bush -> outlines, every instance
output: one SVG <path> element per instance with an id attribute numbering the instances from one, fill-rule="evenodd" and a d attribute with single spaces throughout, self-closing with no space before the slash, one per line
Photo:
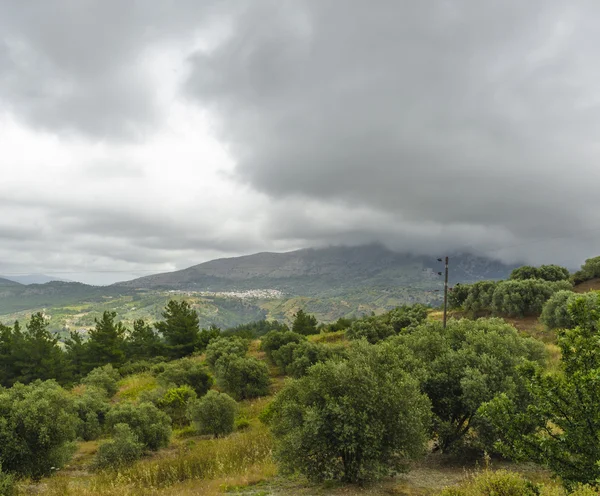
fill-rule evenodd
<path id="1" fill-rule="evenodd" d="M 600 277 L 600 256 L 593 258 L 587 259 L 579 271 L 576 272 L 573 276 L 573 282 L 576 284 L 589 280 Z"/>
<path id="2" fill-rule="evenodd" d="M 169 444 L 171 433 L 171 420 L 168 415 L 160 410 L 151 403 L 142 403 L 138 405 L 134 405 L 130 403 L 121 403 L 116 405 L 108 412 L 106 420 L 108 426 L 112 428 L 121 423 L 127 424 L 140 442 L 149 449 L 154 451 L 160 448 L 165 447 Z"/>
<path id="3" fill-rule="evenodd" d="M 219 338 L 212 341 L 206 348 L 206 360 L 211 367 L 214 367 L 218 359 L 225 354 L 240 356 L 245 356 L 248 350 L 248 341 L 237 337 L 232 337 L 230 338 Z"/>
<path id="4" fill-rule="evenodd" d="M 571 328 L 575 325 L 568 311 L 568 303 L 570 298 L 577 294 L 567 290 L 562 290 L 553 294 L 544 305 L 541 314 L 540 319 L 549 329 L 564 328 Z"/>
<path id="5" fill-rule="evenodd" d="M 303 341 L 307 338 L 299 334 L 289 331 L 269 331 L 261 340 L 261 350 L 265 352 L 268 358 L 273 362 L 273 352 L 286 344 L 294 342 L 298 343 Z"/>
<path id="6" fill-rule="evenodd" d="M 397 355 L 386 348 L 373 347 L 365 343 L 361 343 L 350 352 L 348 360 L 320 363 L 310 368 L 306 376 L 290 382 L 279 392 L 263 417 L 270 425 L 278 442 L 275 455 L 285 473 L 299 471 L 312 480 L 342 480 L 350 482 L 372 479 L 405 469 L 408 461 L 422 454 L 426 446 L 430 407 L 427 397 L 420 393 L 418 383 L 401 368 Z"/>
<path id="7" fill-rule="evenodd" d="M 152 372 L 157 364 L 164 363 L 165 357 L 156 357 L 146 360 L 141 360 L 133 362 L 128 362 L 119 368 L 119 372 L 123 377 L 129 375 L 138 374 L 146 372 Z"/>
<path id="8" fill-rule="evenodd" d="M 542 362 L 545 355 L 544 345 L 530 337 L 522 337 L 517 330 L 500 319 L 458 320 L 451 319 L 444 330 L 440 322 L 431 322 L 417 328 L 410 334 L 401 335 L 391 340 L 390 345 L 399 346 L 400 355 L 409 350 L 421 363 L 421 387 L 431 400 L 436 445 L 443 451 L 456 451 L 468 443 L 480 448 L 479 443 L 484 442 L 494 434 L 485 431 L 486 427 L 478 413 L 479 406 L 501 393 L 509 393 L 522 401 L 526 401 L 525 386 L 517 367 L 532 362 Z M 469 439 L 474 428 L 479 435 L 475 440 Z M 491 444 L 483 447 L 489 449 Z"/>
<path id="9" fill-rule="evenodd" d="M 74 403 L 80 422 L 77 433 L 78 437 L 86 441 L 97 439 L 101 434 L 105 419 L 106 414 L 111 407 L 107 400 L 105 391 L 94 387 L 86 387 L 82 393 L 74 398 Z"/>
<path id="10" fill-rule="evenodd" d="M 441 496 L 489 496 L 493 495 L 510 496 L 539 496 L 540 494 L 538 487 L 518 473 L 501 470 L 496 472 L 490 471 L 486 471 L 471 478 L 466 482 L 457 487 L 449 488 L 445 489 L 441 492 Z"/>
<path id="11" fill-rule="evenodd" d="M 98 469 L 111 469 L 116 470 L 132 464 L 142 456 L 144 450 L 144 446 L 138 439 L 130 427 L 130 426 L 124 423 L 119 423 L 114 426 L 113 440 L 101 444 L 95 457 L 94 467 Z"/>
<path id="12" fill-rule="evenodd" d="M 420 304 L 414 304 L 412 305 L 405 305 L 398 307 L 383 315 L 382 318 L 389 319 L 389 323 L 393 326 L 395 333 L 399 333 L 410 327 L 414 327 L 423 323 L 427 318 L 429 308 L 427 306 Z"/>
<path id="13" fill-rule="evenodd" d="M 202 396 L 212 387 L 214 381 L 212 377 L 201 363 L 188 358 L 185 358 L 165 364 L 162 372 L 157 376 L 159 383 L 166 387 L 187 385 L 193 388 L 199 398 Z"/>
<path id="14" fill-rule="evenodd" d="M 471 285 L 467 284 L 463 284 L 457 283 L 448 293 L 448 304 L 449 308 L 454 309 L 461 309 L 465 303 L 469 295 Z"/>
<path id="15" fill-rule="evenodd" d="M 218 360 L 215 367 L 217 378 L 217 384 L 237 400 L 249 399 L 254 398 L 268 394 L 269 390 L 269 374 L 268 369 L 265 363 L 254 358 L 249 358 L 227 355 L 225 355 Z"/>
<path id="16" fill-rule="evenodd" d="M 369 343 L 373 344 L 394 335 L 395 331 L 393 325 L 378 317 L 373 316 L 355 321 L 346 332 L 346 336 L 350 339 L 354 340 L 361 339 L 366 339 Z"/>
<path id="17" fill-rule="evenodd" d="M 118 390 L 117 382 L 120 380 L 120 373 L 109 364 L 104 366 L 93 369 L 88 375 L 83 378 L 82 383 L 86 385 L 98 388 L 104 390 L 109 398 L 115 395 Z"/>
<path id="18" fill-rule="evenodd" d="M 0 463 L 7 472 L 36 479 L 49 474 L 52 467 L 62 467 L 72 455 L 79 421 L 72 396 L 53 381 L 37 381 L 26 386 L 18 383 L 9 389 L 0 389 Z"/>
<path id="19" fill-rule="evenodd" d="M 174 425 L 183 426 L 186 421 L 186 414 L 188 402 L 195 400 L 197 396 L 194 390 L 189 386 L 185 385 L 167 390 L 157 403 L 157 406 L 163 411 L 169 415 Z"/>
<path id="20" fill-rule="evenodd" d="M 531 279 L 529 280 L 511 280 L 498 283 L 493 294 L 492 309 L 496 314 L 521 317 L 529 315 L 537 315 L 541 314 L 544 303 L 555 293 L 561 290 L 568 290 L 572 287 L 570 283 L 566 281 L 550 282 L 539 279 Z"/>
<path id="21" fill-rule="evenodd" d="M 508 279 L 515 280 L 540 279 L 547 281 L 565 281 L 570 279 L 570 274 L 567 268 L 556 265 L 542 265 L 539 267 L 527 266 L 523 266 L 512 271 Z"/>
<path id="22" fill-rule="evenodd" d="M 483 311 L 487 311 L 491 310 L 492 304 L 492 299 L 497 285 L 497 281 L 479 281 L 468 286 L 468 295 L 464 301 L 463 305 L 463 309 L 474 314 Z"/>
<path id="23" fill-rule="evenodd" d="M 305 335 L 318 334 L 317 325 L 318 323 L 316 318 L 312 315 L 306 313 L 301 308 L 294 316 L 294 320 L 292 324 L 292 331 L 296 333 L 301 335 Z"/>
<path id="24" fill-rule="evenodd" d="M 337 355 L 343 354 L 345 348 L 326 346 L 306 341 L 299 343 L 288 343 L 277 350 L 273 352 L 273 359 L 277 365 L 287 374 L 293 377 L 298 378 L 304 375 L 309 367 L 319 362 L 322 362 Z"/>
<path id="25" fill-rule="evenodd" d="M 3 473 L 1 463 L 0 466 L 0 496 L 13 496 L 15 493 L 15 483 L 14 478 L 11 474 Z"/>
<path id="26" fill-rule="evenodd" d="M 225 393 L 220 393 L 214 390 L 208 392 L 203 398 L 190 402 L 188 409 L 188 417 L 193 423 L 197 431 L 201 434 L 211 434 L 218 438 L 234 431 L 234 423 L 237 406 L 235 400 Z"/>

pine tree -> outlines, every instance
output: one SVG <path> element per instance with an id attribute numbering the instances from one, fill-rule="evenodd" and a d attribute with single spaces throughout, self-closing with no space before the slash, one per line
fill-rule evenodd
<path id="1" fill-rule="evenodd" d="M 162 314 L 164 321 L 155 323 L 156 329 L 161 333 L 165 340 L 167 345 L 167 351 L 172 358 L 178 358 L 186 356 L 193 353 L 198 343 L 200 330 L 198 316 L 195 310 L 185 301 L 170 300 Z"/>
<path id="2" fill-rule="evenodd" d="M 109 363 L 116 366 L 123 364 L 125 360 L 125 343 L 124 339 L 125 333 L 125 329 L 121 322 L 115 323 L 116 312 L 105 311 L 101 319 L 95 319 L 95 329 L 91 330 L 89 334 L 89 339 L 86 345 L 88 348 L 88 359 L 86 365 L 89 370 Z"/>
<path id="3" fill-rule="evenodd" d="M 292 331 L 303 335 L 318 334 L 317 325 L 317 319 L 312 315 L 306 313 L 301 308 L 295 315 L 294 321 L 292 327 Z"/>
<path id="4" fill-rule="evenodd" d="M 133 329 L 129 334 L 126 340 L 126 348 L 128 360 L 136 360 L 145 359 L 163 355 L 166 351 L 163 343 L 152 327 L 143 320 L 139 319 L 134 321 Z"/>
<path id="5" fill-rule="evenodd" d="M 65 383 L 69 377 L 64 353 L 58 345 L 58 338 L 52 335 L 48 330 L 49 323 L 41 312 L 32 315 L 25 332 L 16 335 L 13 344 L 14 368 L 18 373 L 15 380 L 26 384 L 39 379 L 43 380 L 54 379 L 61 383 Z"/>

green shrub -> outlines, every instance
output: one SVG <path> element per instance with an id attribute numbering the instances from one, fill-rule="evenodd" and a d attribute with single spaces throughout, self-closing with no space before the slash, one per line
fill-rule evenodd
<path id="1" fill-rule="evenodd" d="M 132 362 L 128 362 L 119 368 L 119 373 L 124 377 L 128 375 L 139 374 L 146 372 L 153 372 L 155 366 L 160 363 L 164 363 L 166 357 L 155 357 L 151 359 L 141 360 Z"/>
<path id="2" fill-rule="evenodd" d="M 568 311 L 568 300 L 577 293 L 567 290 L 562 290 L 553 294 L 544 305 L 541 314 L 540 319 L 549 329 L 566 328 L 571 328 L 575 325 Z"/>
<path id="3" fill-rule="evenodd" d="M 183 426 L 186 422 L 186 414 L 188 402 L 193 401 L 197 398 L 196 392 L 189 386 L 185 385 L 167 390 L 162 397 L 158 400 L 157 405 L 160 409 L 169 415 L 174 425 L 179 426 Z"/>
<path id="4" fill-rule="evenodd" d="M 234 427 L 235 431 L 242 431 L 247 429 L 250 427 L 250 423 L 248 419 L 244 418 L 238 418 L 240 419 L 236 419 L 234 423 Z"/>
<path id="5" fill-rule="evenodd" d="M 492 299 L 497 285 L 497 281 L 479 281 L 468 286 L 469 292 L 463 304 L 463 309 L 474 314 L 483 311 L 489 311 L 492 307 Z"/>
<path id="6" fill-rule="evenodd" d="M 448 293 L 448 304 L 449 308 L 454 309 L 462 309 L 470 293 L 471 285 L 467 284 L 463 284 L 457 283 Z"/>
<path id="7" fill-rule="evenodd" d="M 585 261 L 580 270 L 576 272 L 573 276 L 573 282 L 576 284 L 589 280 L 600 277 L 600 256 L 598 257 L 590 258 Z"/>
<path id="8" fill-rule="evenodd" d="M 26 386 L 18 383 L 9 389 L 0 389 L 0 463 L 7 472 L 36 479 L 50 473 L 52 467 L 62 467 L 72 456 L 79 421 L 72 396 L 53 381 L 37 381 Z"/>
<path id="9" fill-rule="evenodd" d="M 86 385 L 98 388 L 104 390 L 109 398 L 115 395 L 118 390 L 117 382 L 120 380 L 120 373 L 109 364 L 104 366 L 93 369 L 88 375 L 83 378 L 82 383 Z"/>
<path id="10" fill-rule="evenodd" d="M 291 381 L 279 392 L 262 418 L 269 423 L 278 442 L 275 455 L 285 473 L 298 471 L 312 480 L 342 480 L 350 482 L 372 479 L 394 473 L 407 468 L 407 462 L 425 452 L 430 412 L 429 400 L 419 391 L 419 384 L 403 370 L 396 354 L 388 347 L 382 348 L 360 343 L 351 350 L 348 360 L 342 361 L 329 361 L 312 366 L 305 377 Z"/>
<path id="11" fill-rule="evenodd" d="M 497 314 L 522 317 L 529 315 L 537 315 L 541 314 L 545 302 L 555 293 L 562 290 L 568 290 L 572 287 L 570 283 L 566 281 L 549 282 L 539 279 L 530 279 L 528 280 L 514 280 L 502 281 L 498 283 L 494 291 L 492 301 L 492 310 Z"/>
<path id="12" fill-rule="evenodd" d="M 223 355 L 217 362 L 215 367 L 218 385 L 237 400 L 249 399 L 254 398 L 268 394 L 270 381 L 267 365 L 263 362 L 254 358 L 250 358 L 227 355 Z"/>
<path id="13" fill-rule="evenodd" d="M 94 467 L 98 469 L 111 469 L 116 470 L 132 464 L 143 455 L 144 447 L 143 443 L 139 442 L 136 436 L 128 424 L 122 423 L 114 425 L 113 439 L 100 445 L 94 463 Z"/>
<path id="14" fill-rule="evenodd" d="M 508 279 L 515 280 L 540 279 L 547 281 L 564 281 L 569 280 L 570 276 L 568 269 L 557 265 L 542 265 L 539 267 L 527 266 L 523 266 L 513 270 Z"/>
<path id="15" fill-rule="evenodd" d="M 513 472 L 501 470 L 496 472 L 486 470 L 465 482 L 458 487 L 447 488 L 442 491 L 440 496 L 539 496 L 540 492 L 537 486 L 526 479 L 520 474 Z"/>
<path id="16" fill-rule="evenodd" d="M 201 434 L 211 434 L 216 437 L 220 437 L 233 432 L 235 416 L 237 409 L 237 403 L 229 395 L 212 390 L 207 393 L 203 398 L 191 401 L 188 407 L 188 417 L 193 423 L 197 431 Z"/>
<path id="17" fill-rule="evenodd" d="M 164 364 L 164 370 L 157 377 L 160 384 L 166 387 L 179 386 L 188 385 L 194 389 L 198 397 L 203 396 L 212 386 L 214 382 L 213 378 L 202 364 L 197 361 L 187 358 Z"/>
<path id="18" fill-rule="evenodd" d="M 301 308 L 294 316 L 294 320 L 292 324 L 292 331 L 296 333 L 301 335 L 305 335 L 318 334 L 317 325 L 318 323 L 316 318 L 312 315 L 306 313 Z"/>
<path id="19" fill-rule="evenodd" d="M 78 437 L 86 441 L 97 439 L 101 434 L 105 419 L 106 414 L 111 407 L 108 401 L 104 390 L 93 387 L 86 387 L 82 394 L 74 397 L 74 404 L 80 420 L 77 433 Z"/>
<path id="20" fill-rule="evenodd" d="M 121 423 L 127 424 L 140 442 L 149 449 L 154 451 L 167 446 L 169 443 L 171 435 L 171 420 L 168 415 L 160 410 L 151 403 L 143 403 L 136 405 L 129 403 L 121 403 L 116 405 L 108 412 L 106 420 L 107 425 L 112 428 Z"/>
<path id="21" fill-rule="evenodd" d="M 369 343 L 374 344 L 395 334 L 394 326 L 393 325 L 378 317 L 373 316 L 355 321 L 346 332 L 347 337 L 354 340 L 361 339 L 366 339 Z"/>
<path id="22" fill-rule="evenodd" d="M 240 356 L 245 356 L 248 350 L 248 341 L 237 337 L 233 337 L 229 338 L 219 338 L 212 341 L 206 348 L 206 362 L 213 368 L 218 359 L 225 354 Z"/>
<path id="23" fill-rule="evenodd" d="M 395 333 L 399 333 L 410 327 L 414 327 L 423 323 L 427 318 L 428 312 L 429 310 L 427 306 L 420 304 L 415 304 L 411 305 L 405 305 L 398 307 L 383 315 L 383 318 L 389 319 L 389 323 L 393 326 Z"/>
<path id="24" fill-rule="evenodd" d="M 293 377 L 298 378 L 304 375 L 309 367 L 319 362 L 322 362 L 332 357 L 342 355 L 344 351 L 344 347 L 338 347 L 326 346 L 319 344 L 306 341 L 299 343 L 288 343 L 277 350 L 273 352 L 273 359 L 278 366 L 287 374 Z"/>
<path id="25" fill-rule="evenodd" d="M 294 342 L 297 343 L 304 341 L 306 338 L 302 335 L 289 331 L 271 331 L 262 337 L 261 342 L 261 350 L 265 352 L 269 360 L 273 361 L 273 352 L 286 344 Z"/>
<path id="26" fill-rule="evenodd" d="M 14 476 L 6 473 L 2 471 L 2 466 L 0 463 L 0 496 L 13 496 L 16 492 Z"/>
<path id="27" fill-rule="evenodd" d="M 430 322 L 415 329 L 412 333 L 400 335 L 389 341 L 390 346 L 399 346 L 398 356 L 404 355 L 407 349 L 420 362 L 422 390 L 428 395 L 432 404 L 434 436 L 437 446 L 443 451 L 456 451 L 468 443 L 480 448 L 477 443 L 490 442 L 483 448 L 490 449 L 493 442 L 487 440 L 496 433 L 489 431 L 478 413 L 479 407 L 499 394 L 508 393 L 526 403 L 525 385 L 517 367 L 533 362 L 543 362 L 545 351 L 543 344 L 529 337 L 522 337 L 516 329 L 500 319 L 463 320 L 450 319 L 445 330 L 440 322 Z M 470 435 L 475 430 L 478 435 L 473 441 Z M 526 404 L 519 403 L 520 408 L 525 408 Z"/>

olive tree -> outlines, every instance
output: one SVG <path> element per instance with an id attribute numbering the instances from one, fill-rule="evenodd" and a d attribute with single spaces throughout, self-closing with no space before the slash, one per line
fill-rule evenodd
<path id="1" fill-rule="evenodd" d="M 332 360 L 314 365 L 303 378 L 290 381 L 277 395 L 264 417 L 271 426 L 277 441 L 275 456 L 285 472 L 298 471 L 313 480 L 340 480 L 352 482 L 372 479 L 406 469 L 408 461 L 416 458 L 424 452 L 430 416 L 429 400 L 420 392 L 418 383 L 402 367 L 397 355 L 389 348 L 375 347 L 363 342 L 353 348 L 347 360 Z"/>
<path id="2" fill-rule="evenodd" d="M 127 424 L 140 442 L 147 448 L 154 451 L 167 446 L 169 443 L 171 435 L 171 420 L 167 414 L 163 412 L 152 403 L 147 402 L 136 405 L 129 403 L 120 403 L 116 405 L 108 412 L 106 420 L 107 425 L 113 430 L 117 424 Z"/>
<path id="3" fill-rule="evenodd" d="M 234 431 L 234 426 L 235 416 L 237 409 L 237 402 L 227 394 L 218 392 L 213 390 L 208 392 L 203 398 L 189 402 L 187 414 L 189 419 L 194 425 L 197 431 L 201 434 L 210 434 L 219 437 L 226 435 Z"/>
<path id="4" fill-rule="evenodd" d="M 37 381 L 28 385 L 16 384 L 11 389 L 0 389 L 0 463 L 5 471 L 23 476 L 29 476 L 36 479 L 50 473 L 52 467 L 62 467 L 72 456 L 74 449 L 73 442 L 76 438 L 79 421 L 72 396 L 58 385 L 55 381 Z"/>

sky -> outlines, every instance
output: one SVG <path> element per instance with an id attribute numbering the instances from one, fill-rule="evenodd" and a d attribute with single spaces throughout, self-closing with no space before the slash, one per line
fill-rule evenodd
<path id="1" fill-rule="evenodd" d="M 49 0 L 0 0 L 0 275 L 44 273 L 98 285 L 186 267 L 214 258 L 311 247 L 379 242 L 397 251 L 437 255 L 465 251 L 510 262 L 559 263 L 573 268 L 600 252 L 600 71 L 597 52 L 600 3 L 592 1 L 522 0 L 435 0 L 424 2 L 401 0 Z"/>

